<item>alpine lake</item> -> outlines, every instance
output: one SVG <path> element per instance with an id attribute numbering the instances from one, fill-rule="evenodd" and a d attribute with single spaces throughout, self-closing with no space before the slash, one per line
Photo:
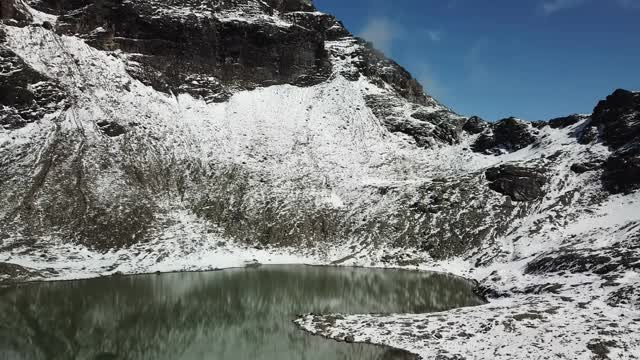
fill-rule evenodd
<path id="1" fill-rule="evenodd" d="M 0 360 L 245 360 L 389 360 L 414 359 L 414 355 L 398 350 L 375 345 L 339 342 L 308 334 L 292 323 L 300 313 L 426 313 L 482 304 L 468 280 L 444 274 L 417 271 L 282 265 L 208 272 L 106 277 L 88 280 L 18 284 L 0 288 Z"/>

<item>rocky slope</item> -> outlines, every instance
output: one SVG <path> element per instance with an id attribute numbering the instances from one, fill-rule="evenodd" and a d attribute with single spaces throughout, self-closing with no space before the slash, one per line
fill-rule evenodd
<path id="1" fill-rule="evenodd" d="M 639 326 L 638 279 L 640 225 L 640 94 L 619 89 L 598 104 L 591 115 L 575 115 L 546 122 L 528 122 L 514 118 L 492 122 L 459 116 L 429 96 L 408 72 L 364 41 L 352 36 L 336 18 L 319 12 L 306 0 L 220 0 L 214 1 L 94 0 L 5 0 L 0 7 L 0 205 L 0 263 L 0 277 L 8 279 L 91 277 L 100 274 L 205 269 L 238 265 L 245 261 L 326 263 L 375 266 L 409 266 L 453 272 L 480 280 L 487 297 L 508 297 L 487 306 L 443 315 L 463 330 L 523 313 L 535 314 L 486 331 L 483 353 L 470 340 L 458 345 L 442 336 L 421 334 L 441 327 L 414 315 L 416 329 L 394 332 L 395 318 L 356 317 L 341 321 L 312 316 L 300 320 L 304 328 L 332 337 L 352 330 L 357 338 L 402 347 L 426 356 L 488 357 L 504 343 L 503 328 L 530 357 L 567 325 L 577 334 L 552 351 L 568 358 L 587 358 L 592 355 L 622 357 L 638 351 L 640 338 L 632 332 Z M 358 325 L 378 321 L 384 324 L 372 330 Z M 540 312 L 557 307 L 564 309 L 543 317 Z"/>

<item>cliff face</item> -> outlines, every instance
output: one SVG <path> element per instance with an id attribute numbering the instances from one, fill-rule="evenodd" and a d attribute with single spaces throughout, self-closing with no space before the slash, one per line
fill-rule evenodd
<path id="1" fill-rule="evenodd" d="M 15 25 L 21 23 L 19 22 L 26 23 L 32 21 L 32 16 L 23 2 L 18 0 L 5 0 L 0 5 L 0 19 L 5 21 L 9 21 Z"/>
<path id="2" fill-rule="evenodd" d="M 336 246 L 349 248 L 355 257 L 367 254 L 391 263 L 458 257 L 483 265 L 512 257 L 505 244 L 525 238 L 561 238 L 569 223 L 590 216 L 618 200 L 610 193 L 638 194 L 638 93 L 619 90 L 598 105 L 592 115 L 577 115 L 534 124 L 511 117 L 494 123 L 459 116 L 430 97 L 407 71 L 362 40 L 354 37 L 332 16 L 318 12 L 311 2 L 300 0 L 140 1 L 46 0 L 3 2 L 0 53 L 2 58 L 0 140 L 0 208 L 2 251 L 48 249 L 48 243 L 78 244 L 100 250 L 121 249 L 166 239 L 198 239 L 198 244 L 215 247 L 219 238 L 245 244 L 325 251 Z"/>
<path id="3" fill-rule="evenodd" d="M 326 81 L 331 72 L 331 65 L 324 47 L 324 40 L 330 28 L 338 23 L 335 19 L 328 17 L 314 27 L 294 26 L 296 17 L 288 15 L 293 11 L 314 11 L 313 6 L 305 2 L 275 1 L 268 3 L 256 1 L 181 2 L 151 1 L 102 1 L 85 3 L 79 9 L 71 5 L 65 6 L 55 28 L 58 33 L 79 36 L 98 49 L 110 51 L 120 50 L 126 54 L 128 70 L 133 77 L 163 92 L 187 93 L 203 97 L 209 101 L 226 101 L 234 90 L 254 88 L 260 86 L 282 84 L 311 85 Z M 50 3 L 50 7 L 61 7 Z"/>
<path id="4" fill-rule="evenodd" d="M 226 107 L 207 107 L 206 103 L 229 103 L 236 93 L 241 113 L 255 106 L 256 99 L 272 107 L 259 115 L 277 136 L 287 139 L 306 135 L 289 133 L 313 117 L 320 133 L 323 119 L 333 116 L 347 127 L 354 116 L 363 116 L 370 106 L 389 130 L 410 135 L 422 146 L 459 142 L 456 125 L 449 125 L 447 120 L 455 115 L 427 96 L 409 73 L 361 40 L 356 39 L 333 17 L 319 12 L 307 1 L 229 1 L 207 2 L 112 1 L 44 1 L 31 4 L 58 17 L 39 12 L 40 27 L 6 26 L 9 37 L 3 41 L 2 50 L 8 69 L 2 123 L 6 134 L 37 120 L 44 120 L 28 131 L 32 139 L 15 148 L 12 141 L 5 142 L 3 168 L 6 183 L 18 183 L 3 194 L 3 213 L 8 225 L 3 230 L 28 241 L 52 233 L 93 247 L 106 248 L 146 241 L 150 230 L 161 230 L 161 213 L 171 212 L 176 200 L 200 218 L 224 226 L 224 232 L 236 238 L 268 244 L 334 242 L 341 238 L 368 236 L 369 230 L 345 223 L 344 210 L 315 204 L 332 193 L 331 184 L 319 185 L 319 175 L 291 154 L 283 166 L 301 166 L 309 175 L 310 190 L 298 185 L 301 199 L 284 199 L 274 181 L 290 186 L 284 179 L 261 179 L 275 169 L 234 159 L 220 160 L 210 154 L 202 155 L 202 147 L 222 129 L 208 129 L 199 134 L 185 133 L 170 141 L 162 127 L 169 126 L 172 132 L 185 132 L 178 120 L 181 95 L 186 94 L 197 106 L 203 121 Z M 271 144 L 260 144 L 263 161 L 280 161 L 278 152 L 294 149 L 277 149 L 281 139 L 270 139 Z M 313 111 L 314 102 L 304 98 L 283 108 L 278 97 L 287 96 L 287 91 L 292 99 L 306 95 L 325 98 L 325 107 Z M 242 136 L 254 135 L 255 119 L 246 118 L 243 113 L 224 114 L 246 123 Z M 100 184 L 110 176 L 119 185 L 116 195 Z M 11 49 L 18 48 L 23 57 L 37 59 L 38 72 Z M 277 129 L 282 117 L 291 117 L 291 129 Z M 256 156 L 251 151 L 234 149 L 234 156 Z M 338 92 L 342 92 L 352 104 L 341 107 Z M 255 199 L 257 191 L 267 190 L 267 199 Z M 359 149 L 357 155 L 365 162 L 373 161 Z M 297 213 L 294 217 L 280 213 L 283 207 Z M 409 234 L 401 242 L 416 242 L 415 234 Z M 231 138 L 221 149 L 233 146 L 237 139 Z M 378 227 L 376 215 L 366 227 Z M 249 90 L 263 95 L 251 100 Z M 311 155 L 306 149 L 302 156 L 306 162 Z M 319 201 L 314 194 L 321 185 Z M 378 126 L 368 122 L 363 129 Z M 402 118 L 408 110 L 413 117 Z M 278 88 L 282 84 L 298 86 Z M 254 138 L 247 147 L 256 145 Z"/>

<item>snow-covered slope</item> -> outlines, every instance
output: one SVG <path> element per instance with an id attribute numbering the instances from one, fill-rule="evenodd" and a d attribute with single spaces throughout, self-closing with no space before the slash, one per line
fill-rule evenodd
<path id="1" fill-rule="evenodd" d="M 1 78 L 0 141 L 0 263 L 0 275 L 10 280 L 76 278 L 121 273 L 214 269 L 260 262 L 414 267 L 451 272 L 479 280 L 484 295 L 494 299 L 486 306 L 430 316 L 308 316 L 300 319 L 301 327 L 333 337 L 352 334 L 358 339 L 405 348 L 430 358 L 435 356 L 493 358 L 522 350 L 522 358 L 538 358 L 537 348 L 565 358 L 587 358 L 606 350 L 611 357 L 623 358 L 640 351 L 638 278 L 640 230 L 639 155 L 640 94 L 619 90 L 597 106 L 593 115 L 575 116 L 533 124 L 513 118 L 493 123 L 457 115 L 423 92 L 422 87 L 401 67 L 349 33 L 335 18 L 319 12 L 306 1 L 272 1 L 162 2 L 151 0 L 125 1 L 109 7 L 94 1 L 63 2 L 54 12 L 54 2 L 43 0 L 17 6 L 0 29 Z M 438 322 L 452 322 L 446 332 Z"/>

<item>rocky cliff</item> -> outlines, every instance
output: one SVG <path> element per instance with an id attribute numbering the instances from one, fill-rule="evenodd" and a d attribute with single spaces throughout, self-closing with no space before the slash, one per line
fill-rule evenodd
<path id="1" fill-rule="evenodd" d="M 640 94 L 619 89 L 596 106 L 593 113 L 533 123 L 514 118 L 491 122 L 461 116 L 434 100 L 409 73 L 365 41 L 354 37 L 335 17 L 320 12 L 307 0 L 101 0 L 3 0 L 0 10 L 0 184 L 0 260 L 34 268 L 17 272 L 48 278 L 65 278 L 106 273 L 222 268 L 217 254 L 242 253 L 247 260 L 292 254 L 323 263 L 398 266 L 418 265 L 458 272 L 484 281 L 487 295 L 549 293 L 544 286 L 516 283 L 524 273 L 539 279 L 586 272 L 595 276 L 592 284 L 611 284 L 604 301 L 638 307 L 635 280 L 624 276 L 637 270 L 640 170 Z"/>

